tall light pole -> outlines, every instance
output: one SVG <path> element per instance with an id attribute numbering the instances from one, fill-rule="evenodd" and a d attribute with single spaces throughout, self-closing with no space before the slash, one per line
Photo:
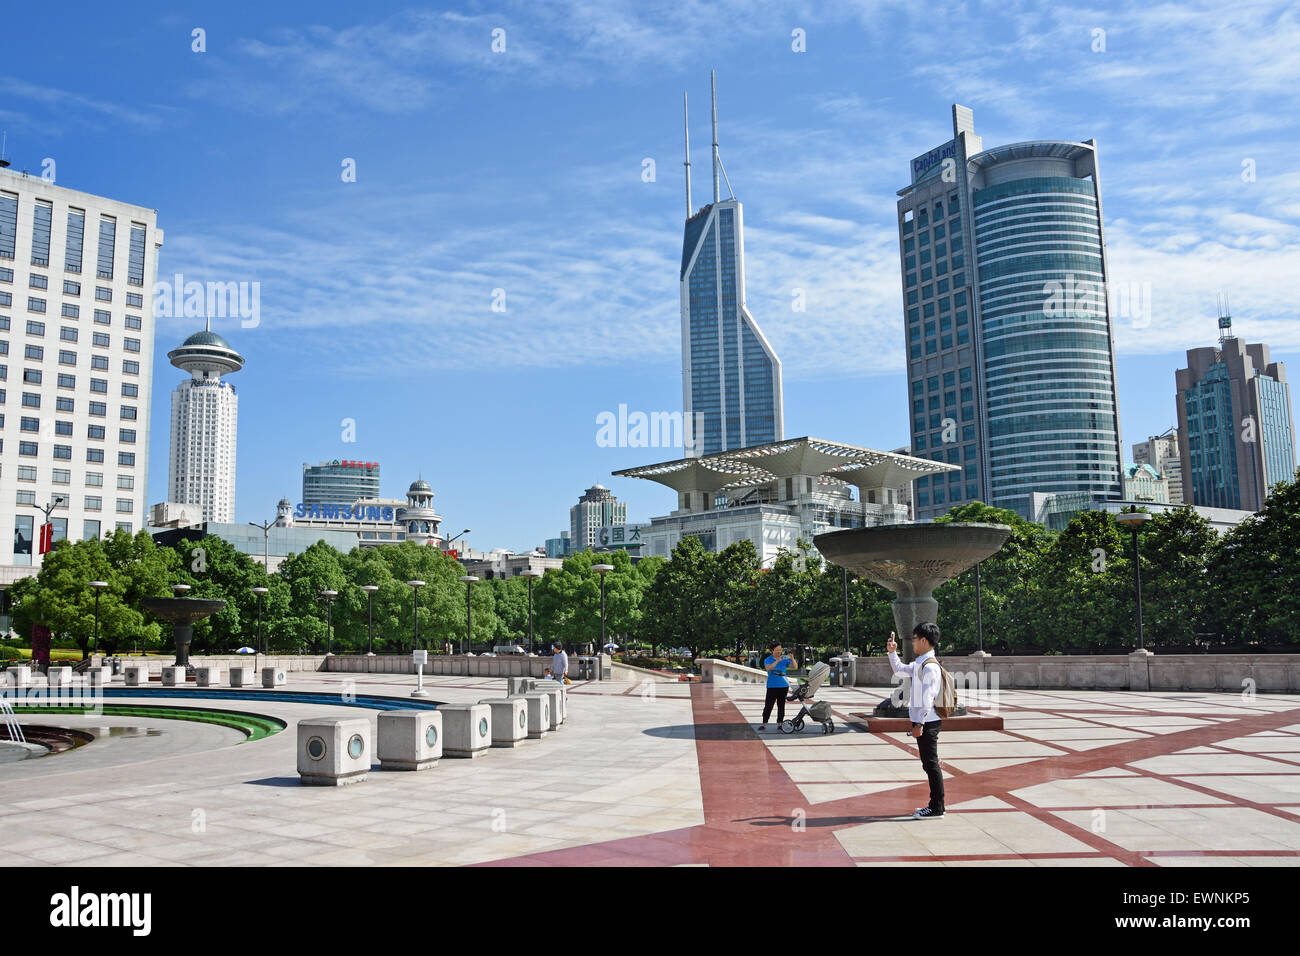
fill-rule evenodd
<path id="1" fill-rule="evenodd" d="M 264 569 L 265 573 L 269 574 L 269 529 L 276 524 L 272 521 L 267 520 L 262 523 L 252 522 L 248 522 L 251 526 L 263 530 L 264 534 Z"/>
<path id="2" fill-rule="evenodd" d="M 975 566 L 975 595 L 978 650 L 982 657 L 983 651 L 983 636 L 982 603 L 981 562 L 977 562 Z"/>
<path id="3" fill-rule="evenodd" d="M 327 609 L 327 649 L 326 656 L 332 655 L 332 604 L 338 595 L 337 591 L 327 589 L 320 592 L 320 598 L 325 602 Z"/>
<path id="4" fill-rule="evenodd" d="M 533 606 L 532 602 L 533 580 L 542 576 L 543 572 L 530 568 L 520 573 L 528 580 L 528 648 L 530 653 L 535 653 L 535 645 L 533 629 Z"/>
<path id="5" fill-rule="evenodd" d="M 471 529 L 465 529 L 445 541 L 444 546 L 444 550 L 448 550 L 451 543 L 463 535 L 469 533 Z"/>
<path id="6" fill-rule="evenodd" d="M 258 650 L 262 653 L 266 653 L 266 648 L 263 633 L 262 619 L 263 613 L 263 605 L 265 597 L 269 593 L 269 589 L 264 587 L 256 587 L 251 590 L 257 596 L 258 606 Z"/>
<path id="7" fill-rule="evenodd" d="M 1152 517 L 1146 512 L 1133 511 L 1120 513 L 1116 515 L 1117 522 L 1131 532 L 1134 571 L 1136 606 L 1136 619 L 1138 643 L 1138 650 L 1142 652 L 1144 643 L 1139 549 L 1138 544 L 1138 534 L 1141 529 Z"/>
<path id="8" fill-rule="evenodd" d="M 849 595 L 847 575 L 847 568 L 842 567 L 843 594 L 844 614 L 844 637 L 845 651 L 851 653 L 850 640 L 849 611 Z"/>
<path id="9" fill-rule="evenodd" d="M 98 633 L 99 603 L 100 593 L 108 586 L 107 582 L 101 581 L 91 581 L 88 586 L 93 589 L 95 600 L 95 612 L 94 635 L 90 652 L 92 658 L 98 643 Z"/>
<path id="10" fill-rule="evenodd" d="M 472 618 L 471 595 L 472 585 L 479 580 L 476 576 L 470 575 L 465 575 L 458 579 L 466 584 L 467 629 L 466 634 L 466 648 L 461 651 L 464 655 L 468 650 L 472 650 Z"/>
<path id="11" fill-rule="evenodd" d="M 414 625 L 414 637 L 413 650 L 419 650 L 418 605 L 418 589 L 426 584 L 421 580 L 411 580 L 406 583 L 413 588 Z"/>
<path id="12" fill-rule="evenodd" d="M 379 590 L 378 586 L 372 584 L 362 586 L 361 590 L 367 594 L 368 600 L 368 656 L 373 656 L 373 594 Z"/>
<path id="13" fill-rule="evenodd" d="M 34 504 L 31 506 L 43 512 L 44 518 L 41 529 L 38 533 L 38 539 L 43 545 L 44 541 L 44 527 L 50 523 L 50 513 L 57 507 L 64 503 L 67 499 L 62 495 L 54 495 L 51 502 L 44 506 Z M 37 550 L 38 554 L 45 554 L 40 549 L 41 545 L 37 544 Z"/>
<path id="14" fill-rule="evenodd" d="M 597 650 L 596 663 L 597 681 L 602 679 L 603 670 L 601 658 L 606 644 L 606 619 L 605 596 L 605 575 L 615 569 L 612 565 L 599 564 L 591 566 L 593 570 L 600 574 L 601 604 L 601 630 L 600 645 Z"/>

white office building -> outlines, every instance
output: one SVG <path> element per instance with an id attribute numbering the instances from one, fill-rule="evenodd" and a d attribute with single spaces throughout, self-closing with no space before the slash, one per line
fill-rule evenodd
<path id="1" fill-rule="evenodd" d="M 205 330 L 191 335 L 177 348 L 167 353 L 172 365 L 190 373 L 191 377 L 177 386 L 171 396 L 171 453 L 169 475 L 169 501 L 199 506 L 203 521 L 226 523 L 234 522 L 238 398 L 232 385 L 221 377 L 241 370 L 245 359 L 232 349 L 223 337 L 211 331 L 209 322 Z"/>
<path id="2" fill-rule="evenodd" d="M 155 281 L 158 250 L 164 241 L 154 210 L 54 185 L 42 178 L 0 167 L 0 522 L 13 531 L 0 545 L 0 588 L 37 571 L 43 508 L 51 503 L 52 539 L 98 537 L 121 527 L 133 532 L 145 526 L 154 320 L 147 297 Z"/>

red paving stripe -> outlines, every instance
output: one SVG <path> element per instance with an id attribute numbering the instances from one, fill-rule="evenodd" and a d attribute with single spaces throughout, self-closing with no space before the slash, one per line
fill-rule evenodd
<path id="1" fill-rule="evenodd" d="M 1099 852 L 1118 860 L 1128 866 L 1147 867 L 1155 865 L 1144 859 L 1144 854 L 1127 849 L 1090 830 L 1056 816 L 1053 811 L 1038 807 L 1007 792 L 1000 797 L 1013 808 L 1023 812 Z"/>
<path id="2" fill-rule="evenodd" d="M 960 854 L 893 856 L 856 856 L 852 858 L 855 863 L 912 862 L 982 861 L 987 862 L 1006 862 L 1018 860 L 1051 859 L 1076 859 L 1085 860 L 1110 858 L 1107 854 L 1084 852 L 1024 852 L 1026 853 L 986 854 Z"/>

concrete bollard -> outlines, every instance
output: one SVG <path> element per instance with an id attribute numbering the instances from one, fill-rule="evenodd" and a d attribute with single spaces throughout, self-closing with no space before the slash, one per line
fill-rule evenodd
<path id="1" fill-rule="evenodd" d="M 508 696 L 520 696 L 533 690 L 536 682 L 536 678 L 526 677 L 511 677 L 507 679 L 508 681 Z"/>
<path id="2" fill-rule="evenodd" d="M 515 748 L 528 739 L 527 705 L 523 698 L 516 696 L 504 698 L 493 698 L 481 700 L 480 704 L 490 706 L 492 715 L 492 746 L 500 748 Z"/>
<path id="3" fill-rule="evenodd" d="M 229 685 L 233 688 L 241 688 L 254 686 L 254 670 L 251 666 L 240 665 L 230 667 L 229 674 Z"/>
<path id="4" fill-rule="evenodd" d="M 196 668 L 196 686 L 201 687 L 218 687 L 221 683 L 221 667 L 214 665 L 204 665 Z"/>
<path id="5" fill-rule="evenodd" d="M 527 711 L 528 738 L 533 739 L 540 739 L 550 732 L 551 726 L 551 700 L 550 695 L 542 692 L 534 691 L 522 695 Z"/>
<path id="6" fill-rule="evenodd" d="M 86 683 L 91 686 L 96 687 L 105 687 L 112 683 L 112 668 L 108 666 L 102 666 L 100 667 L 91 667 L 86 672 Z"/>
<path id="7" fill-rule="evenodd" d="M 316 718 L 300 720 L 297 726 L 297 767 L 301 784 L 317 786 L 340 786 L 362 781 L 370 770 L 371 732 L 368 718 Z"/>
<path id="8" fill-rule="evenodd" d="M 443 753 L 442 714 L 439 710 L 412 710 L 385 710 L 378 715 L 378 744 L 377 755 L 383 770 L 419 771 L 435 766 Z"/>
<path id="9" fill-rule="evenodd" d="M 262 667 L 262 686 L 265 688 L 272 688 L 278 686 L 284 686 L 286 683 L 286 670 L 282 667 Z"/>
<path id="10" fill-rule="evenodd" d="M 148 685 L 150 676 L 148 665 L 129 665 L 124 668 L 124 675 L 125 685 L 129 687 L 139 687 Z"/>
<path id="11" fill-rule="evenodd" d="M 443 714 L 444 755 L 448 757 L 473 758 L 485 754 L 492 744 L 492 708 L 484 704 L 451 704 L 439 706 L 438 710 Z"/>
<path id="12" fill-rule="evenodd" d="M 72 686 L 72 668 L 69 666 L 51 666 L 47 671 L 48 686 L 51 688 Z"/>
<path id="13" fill-rule="evenodd" d="M 186 685 L 187 677 L 187 669 L 182 666 L 167 666 L 162 668 L 162 685 L 166 687 L 182 687 Z"/>
<path id="14" fill-rule="evenodd" d="M 563 720 L 562 699 L 563 691 L 560 685 L 552 681 L 538 681 L 535 692 L 545 693 L 550 701 L 550 730 L 554 731 L 558 729 Z"/>
<path id="15" fill-rule="evenodd" d="M 27 689 L 31 684 L 31 668 L 27 666 L 20 666 L 16 667 L 10 667 L 6 672 L 6 686 L 17 689 Z"/>

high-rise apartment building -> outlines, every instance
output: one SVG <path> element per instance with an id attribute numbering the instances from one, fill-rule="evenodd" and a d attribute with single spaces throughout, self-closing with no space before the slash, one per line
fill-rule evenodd
<path id="1" fill-rule="evenodd" d="M 350 505 L 361 499 L 374 499 L 379 497 L 380 473 L 379 463 L 353 460 L 332 460 L 315 466 L 303 465 L 302 491 L 301 502 L 308 506 L 319 504 Z"/>
<path id="2" fill-rule="evenodd" d="M 0 522 L 12 532 L 0 546 L 0 587 L 31 573 L 40 562 L 38 544 L 45 505 L 55 505 L 49 514 L 52 540 L 97 538 L 120 527 L 135 532 L 145 524 L 154 320 L 148 297 L 156 278 L 157 255 L 163 241 L 154 210 L 55 185 L 43 179 L 0 167 L 0 403 Z"/>
<path id="3" fill-rule="evenodd" d="M 1268 345 L 1250 344 L 1230 334 L 1230 324 L 1220 326 L 1228 330 L 1218 346 L 1187 350 L 1187 368 L 1176 370 L 1179 442 L 1184 502 L 1200 506 L 1259 511 L 1273 484 L 1293 478 L 1296 472 L 1295 439 L 1290 396 L 1283 363 L 1270 361 Z"/>
<path id="4" fill-rule="evenodd" d="M 1075 493 L 1110 499 L 1120 497 L 1122 460 L 1096 146 L 1094 142 L 1036 141 L 984 149 L 969 108 L 952 106 L 953 138 L 911 161 L 911 183 L 900 190 L 897 204 L 914 455 L 959 466 L 960 470 L 919 478 L 915 484 L 914 515 L 923 520 L 944 513 L 953 505 L 977 499 L 1033 518 L 1034 495 Z"/>
<path id="5" fill-rule="evenodd" d="M 223 337 L 211 331 L 210 322 L 205 330 L 191 335 L 177 348 L 168 353 L 170 363 L 192 375 L 173 390 L 171 408 L 171 451 L 169 477 L 169 493 L 171 501 L 199 506 L 204 522 L 228 523 L 234 522 L 238 399 L 234 387 L 221 377 L 239 371 L 245 360 Z"/>
<path id="6" fill-rule="evenodd" d="M 1170 428 L 1160 435 L 1151 437 L 1145 442 L 1133 444 L 1133 459 L 1136 464 L 1146 464 L 1151 466 L 1158 475 L 1166 480 L 1169 504 L 1183 504 L 1182 487 L 1182 469 L 1178 443 L 1178 429 Z"/>
<path id="7" fill-rule="evenodd" d="M 746 307 L 742 204 L 732 195 L 726 200 L 720 200 L 719 174 L 722 170 L 717 141 L 716 85 L 713 89 L 713 202 L 694 213 L 691 199 L 688 121 L 686 125 L 686 219 L 680 273 L 680 291 L 685 427 L 699 430 L 688 445 L 688 454 L 699 456 L 782 439 L 784 430 L 781 363 Z"/>
<path id="8" fill-rule="evenodd" d="M 619 502 L 610 490 L 598 483 L 581 495 L 578 503 L 570 509 L 570 527 L 569 549 L 574 553 L 594 548 L 597 543 L 597 535 L 601 527 L 626 524 L 626 503 Z"/>

